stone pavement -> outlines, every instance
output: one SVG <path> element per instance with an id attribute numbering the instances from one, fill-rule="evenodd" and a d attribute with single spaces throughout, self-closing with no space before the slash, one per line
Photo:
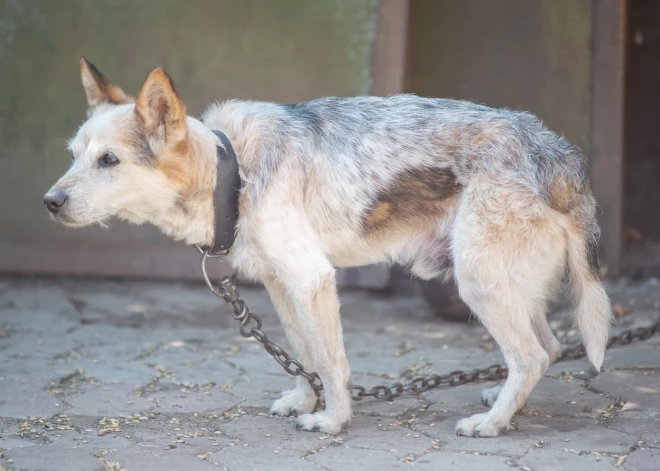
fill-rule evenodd
<path id="1" fill-rule="evenodd" d="M 572 361 L 553 365 L 534 391 L 524 409 L 514 417 L 515 429 L 505 436 L 491 439 L 456 437 L 453 431 L 457 419 L 487 410 L 479 401 L 480 390 L 493 384 L 475 384 L 405 396 L 391 403 L 368 400 L 355 404 L 351 429 L 337 436 L 295 431 L 294 419 L 268 416 L 269 403 L 294 383 L 255 341 L 241 339 L 227 308 L 200 285 L 81 280 L 3 279 L 0 283 L 0 469 L 59 471 L 125 470 L 130 471 L 284 469 L 288 470 L 453 469 L 490 470 L 660 470 L 660 338 L 607 352 L 605 372 L 596 377 L 585 361 Z M 415 298 L 396 298 L 377 293 L 347 292 L 342 294 L 346 346 L 356 383 L 371 385 L 423 373 L 482 367 L 502 360 L 498 350 L 481 325 L 449 323 L 432 317 L 423 301 Z M 618 283 L 610 286 L 614 302 L 622 305 L 615 331 L 657 320 L 660 306 L 660 288 L 656 279 L 637 284 Z M 255 288 L 242 291 L 252 310 L 263 315 L 265 332 L 276 342 L 287 343 L 264 291 Z M 566 312 L 552 315 L 552 324 L 568 344 L 578 339 L 567 326 Z"/>

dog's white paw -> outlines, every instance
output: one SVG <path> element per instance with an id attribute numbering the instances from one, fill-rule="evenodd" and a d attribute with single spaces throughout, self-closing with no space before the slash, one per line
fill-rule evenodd
<path id="1" fill-rule="evenodd" d="M 490 417 L 489 414 L 477 414 L 468 418 L 462 419 L 457 423 L 456 430 L 456 434 L 460 436 L 466 436 L 475 438 L 482 437 L 495 437 L 507 432 L 509 429 L 509 424 L 499 424 Z"/>
<path id="2" fill-rule="evenodd" d="M 481 400 L 483 404 L 489 407 L 492 407 L 497 399 L 503 387 L 502 385 L 497 385 L 497 386 L 483 390 L 481 396 Z"/>
<path id="3" fill-rule="evenodd" d="M 309 393 L 305 390 L 300 388 L 282 392 L 282 397 L 274 402 L 269 412 L 274 415 L 285 416 L 304 414 L 308 414 L 314 411 L 317 400 L 316 396 L 312 393 Z"/>
<path id="4" fill-rule="evenodd" d="M 297 430 L 316 432 L 321 432 L 329 434 L 337 434 L 348 427 L 350 419 L 342 420 L 330 415 L 327 411 L 323 411 L 312 414 L 306 414 L 299 416 L 296 426 Z"/>

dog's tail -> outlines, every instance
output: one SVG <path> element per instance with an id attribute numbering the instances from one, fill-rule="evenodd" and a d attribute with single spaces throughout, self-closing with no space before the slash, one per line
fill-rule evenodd
<path id="1" fill-rule="evenodd" d="M 569 213 L 566 227 L 567 237 L 567 260 L 574 299 L 577 325 L 582 336 L 588 358 L 597 370 L 601 369 L 608 340 L 611 317 L 611 304 L 600 279 L 597 252 L 597 245 L 600 232 L 595 215 L 596 206 L 594 198 L 589 194 L 582 193 L 575 196 L 575 205 Z"/>

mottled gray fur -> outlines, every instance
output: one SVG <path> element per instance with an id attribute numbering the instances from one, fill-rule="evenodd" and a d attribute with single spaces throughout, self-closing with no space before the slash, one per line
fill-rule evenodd
<path id="1" fill-rule="evenodd" d="M 379 200 L 379 196 L 395 190 L 400 176 L 411 169 L 451 171 L 455 177 L 455 184 L 466 187 L 475 174 L 494 175 L 502 184 L 509 182 L 537 195 L 551 207 L 561 212 L 572 211 L 586 230 L 590 264 L 595 275 L 598 271 L 596 251 L 599 229 L 595 219 L 595 204 L 591 196 L 586 170 L 580 150 L 546 127 L 540 119 L 530 113 L 503 109 L 496 109 L 466 101 L 426 98 L 410 94 L 400 94 L 389 97 L 323 98 L 297 104 L 278 104 L 260 103 L 259 113 L 272 116 L 266 133 L 262 134 L 260 146 L 262 152 L 251 182 L 255 188 L 248 195 L 258 201 L 276 172 L 281 159 L 297 159 L 304 171 L 314 173 L 314 178 L 326 180 L 333 184 L 336 193 L 325 209 L 342 223 L 354 227 L 361 224 L 367 211 Z M 206 121 L 212 120 L 228 103 L 222 103 L 205 112 Z M 566 190 L 559 198 L 552 193 L 557 186 Z M 412 263 L 407 260 L 390 260 L 396 262 Z"/>

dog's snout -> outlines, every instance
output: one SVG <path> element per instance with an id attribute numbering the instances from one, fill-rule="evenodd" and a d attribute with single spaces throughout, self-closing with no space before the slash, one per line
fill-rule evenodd
<path id="1" fill-rule="evenodd" d="M 44 196 L 43 200 L 48 210 L 52 213 L 57 213 L 61 207 L 66 203 L 67 197 L 66 193 L 61 190 L 54 190 L 49 192 Z"/>

